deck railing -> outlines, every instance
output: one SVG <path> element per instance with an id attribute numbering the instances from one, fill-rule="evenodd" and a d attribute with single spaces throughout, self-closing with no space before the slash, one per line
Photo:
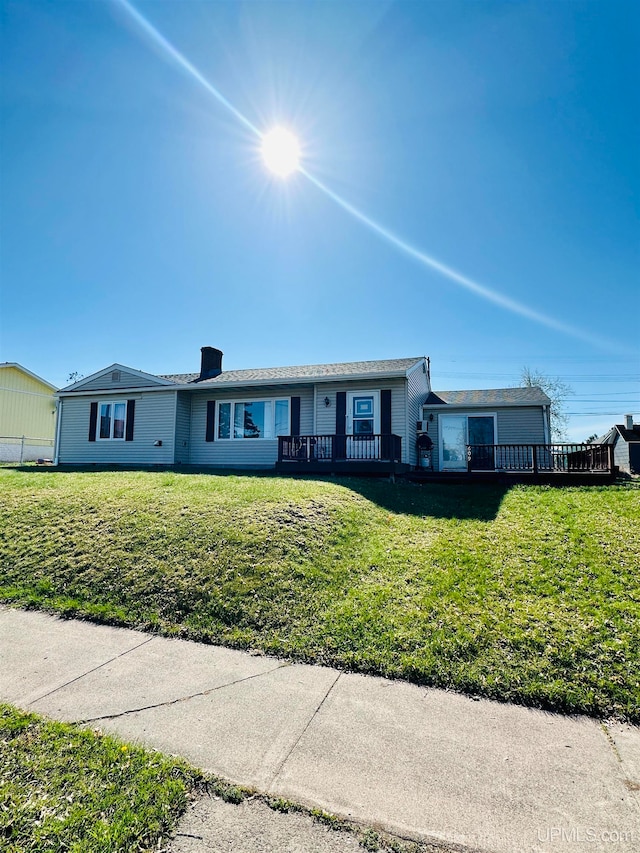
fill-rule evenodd
<path id="1" fill-rule="evenodd" d="M 590 472 L 610 473 L 614 470 L 613 445 L 582 444 L 513 444 L 491 445 L 467 445 L 467 468 L 469 472 L 478 471 L 499 471 L 545 473 L 559 473 Z"/>
<path id="2" fill-rule="evenodd" d="M 325 435 L 281 436 L 278 440 L 278 462 L 304 462 L 365 461 L 401 461 L 401 437 L 393 434 L 374 434 L 365 436 Z"/>

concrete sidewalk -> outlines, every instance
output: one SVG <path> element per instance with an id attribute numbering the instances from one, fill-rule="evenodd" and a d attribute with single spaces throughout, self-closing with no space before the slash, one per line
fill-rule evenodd
<path id="1" fill-rule="evenodd" d="M 60 720 L 91 722 L 124 737 L 185 758 L 201 768 L 240 783 L 407 837 L 461 845 L 476 850 L 513 853 L 640 850 L 640 731 L 636 727 L 561 716 L 382 679 L 338 672 L 332 668 L 294 664 L 267 657 L 0 607 L 0 699 Z"/>

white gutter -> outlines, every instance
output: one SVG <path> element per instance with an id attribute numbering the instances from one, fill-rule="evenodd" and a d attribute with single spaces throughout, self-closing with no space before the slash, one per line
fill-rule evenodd
<path id="1" fill-rule="evenodd" d="M 62 414 L 62 399 L 58 399 L 56 402 L 56 428 L 54 452 L 54 466 L 58 465 L 59 456 L 60 438 Z"/>
<path id="2" fill-rule="evenodd" d="M 479 403 L 475 403 L 443 403 L 435 404 L 423 403 L 421 408 L 432 410 L 437 413 L 442 414 L 446 414 L 449 410 L 456 409 L 466 410 L 473 408 L 501 408 L 522 407 L 537 408 L 542 407 L 547 410 L 548 404 L 541 402 L 485 402 Z"/>

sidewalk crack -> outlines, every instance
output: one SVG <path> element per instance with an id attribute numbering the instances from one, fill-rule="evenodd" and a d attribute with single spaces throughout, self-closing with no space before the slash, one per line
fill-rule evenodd
<path id="1" fill-rule="evenodd" d="M 128 715 L 162 707 L 166 707 L 200 697 L 207 696 L 217 691 L 257 678 L 268 675 L 284 667 L 290 666 L 290 663 L 283 663 L 263 672 L 257 673 L 247 676 L 201 691 L 177 698 L 130 709 L 112 714 L 108 714 L 90 718 L 76 720 L 75 723 L 81 725 L 107 720 L 120 718 Z"/>
<path id="2" fill-rule="evenodd" d="M 52 689 L 27 703 L 26 706 L 30 707 L 45 698 L 95 672 L 101 668 L 138 649 L 150 642 L 155 637 L 149 637 L 140 643 L 120 653 L 98 665 L 87 671 Z"/>
<path id="3" fill-rule="evenodd" d="M 316 717 L 341 676 L 342 672 L 338 672 L 335 678 L 325 693 L 322 699 L 311 716 L 304 728 L 289 750 L 277 769 L 266 787 L 267 792 L 272 787 L 283 768 L 307 731 Z"/>
<path id="4" fill-rule="evenodd" d="M 637 806 L 640 807 L 640 786 L 636 780 L 633 780 L 628 777 L 626 765 L 616 743 L 615 738 L 611 732 L 606 721 L 601 721 L 600 726 L 611 749 L 620 766 L 623 776 L 623 784 L 630 794 Z"/>

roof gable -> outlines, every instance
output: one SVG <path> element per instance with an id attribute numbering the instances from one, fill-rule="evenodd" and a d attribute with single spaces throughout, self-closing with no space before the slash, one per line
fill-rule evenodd
<path id="1" fill-rule="evenodd" d="M 41 384 L 49 389 L 53 392 L 57 390 L 56 386 L 50 383 L 18 363 L 5 362 L 0 364 L 0 369 L 11 369 L 16 370 L 33 380 Z"/>
<path id="2" fill-rule="evenodd" d="M 118 363 L 115 363 L 62 389 L 60 393 L 68 393 L 86 391 L 113 391 L 131 388 L 169 386 L 173 385 L 173 382 L 165 378 L 142 372 Z"/>

